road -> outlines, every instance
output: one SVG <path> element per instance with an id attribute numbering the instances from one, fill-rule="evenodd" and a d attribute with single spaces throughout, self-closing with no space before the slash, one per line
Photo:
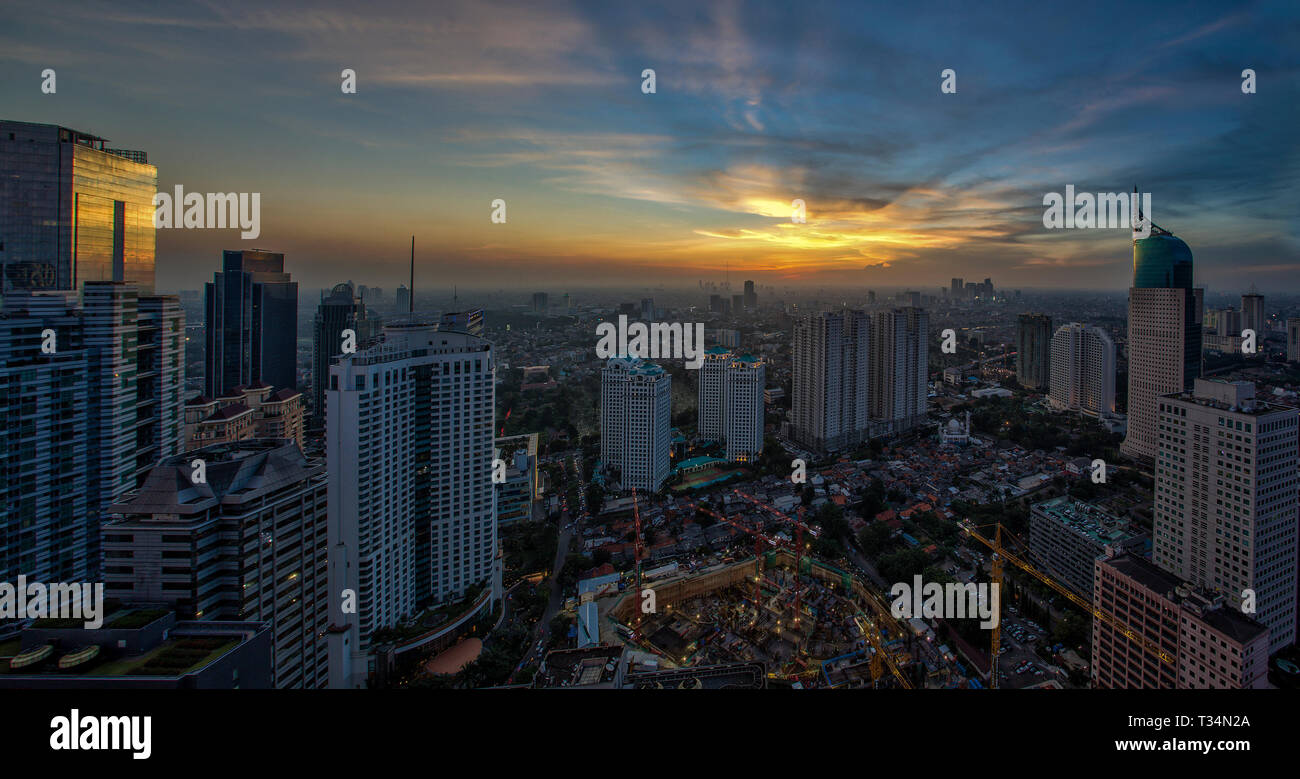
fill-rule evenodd
<path id="1" fill-rule="evenodd" d="M 548 642 L 551 622 L 558 613 L 563 603 L 563 593 L 560 581 L 560 575 L 569 552 L 574 533 L 581 527 L 581 521 L 574 518 L 566 506 L 560 517 L 556 553 L 550 581 L 550 594 L 544 614 L 538 623 L 538 637 L 529 651 L 525 656 L 524 663 L 531 659 L 540 659 Z M 579 484 L 580 519 L 587 519 L 585 485 L 582 479 L 581 464 L 576 454 L 570 459 Z M 569 478 L 569 469 L 565 467 L 564 474 Z"/>

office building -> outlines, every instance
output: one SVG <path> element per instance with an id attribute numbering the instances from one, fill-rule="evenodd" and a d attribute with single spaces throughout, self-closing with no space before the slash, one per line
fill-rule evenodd
<path id="1" fill-rule="evenodd" d="M 521 522 L 531 522 L 537 472 L 536 457 L 521 449 L 507 455 L 505 459 L 506 467 L 504 480 L 495 483 L 496 499 L 496 520 L 498 528 L 504 527 Z"/>
<path id="2" fill-rule="evenodd" d="M 1242 312 L 1230 307 L 1214 312 L 1214 335 L 1219 336 L 1227 336 L 1238 337 L 1242 336 L 1243 321 Z"/>
<path id="3" fill-rule="evenodd" d="M 1099 327 L 1087 327 L 1078 323 L 1069 323 L 1058 328 L 1051 341 L 1051 358 L 1049 374 L 1049 403 L 1057 410 L 1077 411 L 1090 416 L 1100 416 L 1115 413 L 1116 348 L 1109 335 Z"/>
<path id="4" fill-rule="evenodd" d="M 20 574 L 39 581 L 87 581 L 98 575 L 100 564 L 99 524 L 103 513 L 116 498 L 137 487 L 155 461 L 180 452 L 183 438 L 184 316 L 175 297 L 138 296 L 134 285 L 98 281 L 84 283 L 80 306 L 69 292 L 17 292 L 6 295 L 0 318 L 0 424 L 6 432 L 0 438 L 0 581 L 12 581 Z"/>
<path id="5" fill-rule="evenodd" d="M 1194 379 L 1200 375 L 1202 343 L 1202 290 L 1193 287 L 1193 261 L 1191 252 L 1185 243 L 1164 229 L 1151 225 L 1151 236 L 1133 240 L 1134 274 L 1128 304 L 1128 381 L 1127 432 L 1120 451 L 1126 456 L 1147 463 L 1155 458 L 1158 446 L 1158 398 L 1165 394 L 1190 390 Z"/>
<path id="6" fill-rule="evenodd" d="M 924 420 L 928 398 L 928 314 L 924 309 L 912 307 L 873 312 L 870 330 L 869 407 L 871 417 L 876 420 L 895 422 Z"/>
<path id="7" fill-rule="evenodd" d="M 206 447 L 161 461 L 151 471 L 140 489 L 114 504 L 103 527 L 105 597 L 125 604 L 162 605 L 175 610 L 183 620 L 269 622 L 272 632 L 273 683 L 276 688 L 324 688 L 327 684 L 328 573 L 326 465 L 304 456 L 295 441 L 285 439 L 257 439 Z M 194 459 L 203 461 L 203 481 L 194 481 Z"/>
<path id="8" fill-rule="evenodd" d="M 1127 522 L 1099 507 L 1066 495 L 1033 504 L 1030 513 L 1030 555 L 1036 566 L 1090 601 L 1093 595 L 1095 561 L 1108 547 L 1124 551 L 1140 551 L 1143 544 L 1139 537 L 1130 532 Z"/>
<path id="9" fill-rule="evenodd" d="M 1051 317 L 1043 314 L 1021 314 L 1018 319 L 1016 367 L 1018 384 L 1028 389 L 1039 390 L 1048 388 L 1052 349 L 1053 330 Z"/>
<path id="10" fill-rule="evenodd" d="M 706 330 L 706 341 L 718 346 L 724 347 L 728 350 L 738 349 L 741 344 L 740 334 L 738 330 L 730 329 L 715 329 L 713 330 Z"/>
<path id="11" fill-rule="evenodd" d="M 1197 589 L 1141 557 L 1130 554 L 1117 554 L 1096 560 L 1094 589 L 1096 606 L 1150 644 L 1152 652 L 1103 619 L 1092 619 L 1092 657 L 1091 670 L 1094 687 L 1105 689 L 1258 689 L 1267 687 L 1269 631 L 1266 627 L 1225 605 L 1222 599 Z"/>
<path id="12" fill-rule="evenodd" d="M 329 477 L 330 593 L 352 590 L 357 595 L 357 612 L 344 614 L 332 600 L 330 642 L 331 686 L 358 687 L 377 666 L 371 652 L 374 632 L 418 618 L 426 608 L 459 601 L 474 592 L 490 589 L 493 602 L 500 597 L 495 496 L 493 481 L 495 373 L 491 343 L 464 333 L 440 331 L 438 319 L 415 316 L 384 324 L 383 341 L 331 364 L 327 400 L 326 445 Z"/>
<path id="13" fill-rule="evenodd" d="M 534 312 L 541 313 L 547 313 L 549 305 L 547 292 L 535 292 L 532 296 L 532 308 Z"/>
<path id="14" fill-rule="evenodd" d="M 868 383 L 870 336 L 871 325 L 868 315 L 857 310 L 838 313 L 823 313 L 799 319 L 795 323 L 793 337 L 791 430 L 794 441 L 816 452 L 838 451 L 859 444 L 869 430 Z"/>
<path id="15" fill-rule="evenodd" d="M 157 190 L 157 170 L 143 152 L 109 149 L 105 138 L 55 125 L 0 120 L 0 269 L 4 292 L 24 289 L 77 291 L 88 281 L 131 282 L 143 296 L 153 295 L 155 278 L 155 238 L 153 197 Z"/>
<path id="16" fill-rule="evenodd" d="M 260 381 L 281 388 L 297 388 L 297 285 L 284 270 L 284 254 L 261 250 L 223 251 L 222 271 L 214 273 L 214 281 L 205 284 L 206 341 L 205 362 L 205 396 L 218 397 L 238 386 L 246 386 Z"/>
<path id="17" fill-rule="evenodd" d="M 608 359 L 602 372 L 601 407 L 601 457 L 605 467 L 623 490 L 639 489 L 644 492 L 654 492 L 660 489 L 670 472 L 671 422 L 671 375 L 659 366 L 634 358 L 619 358 Z"/>
<path id="18" fill-rule="evenodd" d="M 398 315 L 408 313 L 412 308 L 411 291 L 404 285 L 400 285 L 395 294 L 395 308 Z"/>
<path id="19" fill-rule="evenodd" d="M 642 298 L 640 302 L 640 319 L 645 322 L 652 322 L 657 319 L 656 315 L 655 306 L 653 298 Z"/>
<path id="20" fill-rule="evenodd" d="M 1266 333 L 1266 321 L 1264 309 L 1264 296 L 1256 293 L 1252 292 L 1241 296 L 1241 326 L 1243 330 L 1248 329 L 1253 330 L 1257 337 L 1257 341 L 1263 341 Z"/>
<path id="21" fill-rule="evenodd" d="M 1300 362 L 1300 317 L 1291 317 L 1286 320 L 1286 334 L 1287 362 Z"/>
<path id="22" fill-rule="evenodd" d="M 322 294 L 313 325 L 313 352 L 311 396 L 312 400 L 311 414 L 318 424 L 323 424 L 325 416 L 325 388 L 328 381 L 328 367 L 336 357 L 342 353 L 344 331 L 351 330 L 353 338 L 352 347 L 357 350 L 364 349 L 378 336 L 381 320 L 368 314 L 364 300 L 355 294 L 351 282 L 335 284 L 328 296 Z"/>
<path id="23" fill-rule="evenodd" d="M 1297 612 L 1298 488 L 1297 470 L 1300 447 L 1297 409 L 1257 400 L 1253 383 L 1196 379 L 1193 391 L 1162 396 L 1157 404 L 1159 445 L 1155 469 L 1153 561 L 1181 578 L 1221 595 L 1235 609 L 1253 592 L 1256 619 L 1269 628 L 1273 652 L 1295 641 Z"/>
<path id="24" fill-rule="evenodd" d="M 757 309 L 757 297 L 754 283 L 751 279 L 744 282 L 744 290 L 743 294 L 744 300 L 744 309 L 753 311 Z"/>

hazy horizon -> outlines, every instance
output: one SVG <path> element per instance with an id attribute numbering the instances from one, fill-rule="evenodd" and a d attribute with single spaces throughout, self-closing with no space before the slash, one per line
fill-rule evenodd
<path id="1" fill-rule="evenodd" d="M 930 4 L 870 10 L 815 3 L 785 8 L 755 8 L 727 2 L 618 7 L 580 2 L 489 7 L 469 2 L 328 4 L 285 13 L 242 2 L 159 9 L 143 3 L 73 2 L 14 9 L 0 39 L 0 101 L 7 119 L 64 125 L 109 138 L 114 147 L 146 150 L 163 192 L 261 192 L 261 235 L 242 241 L 235 230 L 159 230 L 157 242 L 158 289 L 197 289 L 218 269 L 221 249 L 258 247 L 285 253 L 287 270 L 308 290 L 348 279 L 393 290 L 406 279 L 410 234 L 415 233 L 420 288 L 601 288 L 750 280 L 773 286 L 936 290 L 951 278 L 993 279 L 998 288 L 1124 291 L 1131 277 L 1131 243 L 1127 229 L 1047 230 L 1042 197 L 1071 185 L 1081 192 L 1150 192 L 1154 221 L 1188 242 L 1199 282 L 1213 288 L 1294 288 L 1300 265 L 1300 157 L 1294 135 L 1300 116 L 1294 6 L 1268 1 L 1229 11 L 1211 2 L 1170 5 L 1101 4 L 1063 25 L 1054 10 L 1030 4 L 1000 13 Z M 789 204 L 797 197 L 807 202 L 807 223 L 792 223 Z M 42 94 L 40 72 L 57 70 L 57 94 Z M 339 90 L 344 68 L 356 70 L 357 94 Z M 1257 71 L 1258 92 L 1241 92 L 1244 68 Z M 945 67 L 956 71 L 956 94 L 939 90 Z M 497 197 L 507 203 L 507 224 L 489 221 Z M 642 93 L 643 69 L 656 70 L 656 93 Z"/>

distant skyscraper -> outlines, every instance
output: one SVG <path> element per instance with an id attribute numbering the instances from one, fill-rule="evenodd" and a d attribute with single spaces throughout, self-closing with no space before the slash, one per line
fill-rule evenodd
<path id="1" fill-rule="evenodd" d="M 706 330 L 706 341 L 715 345 L 724 347 L 728 350 L 735 350 L 739 348 L 741 340 L 739 331 L 734 329 L 720 328 L 721 329 Z"/>
<path id="2" fill-rule="evenodd" d="M 408 313 L 411 308 L 411 294 L 409 289 L 404 285 L 399 285 L 395 295 L 395 306 L 396 310 L 399 314 Z"/>
<path id="3" fill-rule="evenodd" d="M 765 369 L 762 359 L 747 355 L 728 358 L 725 376 L 725 394 L 724 431 L 727 459 L 733 462 L 752 462 L 761 455 L 763 448 Z"/>
<path id="4" fill-rule="evenodd" d="M 671 375 L 658 366 L 635 358 L 613 358 L 606 362 L 602 374 L 601 409 L 601 454 L 604 465 L 615 473 L 619 484 L 625 490 L 636 488 L 645 492 L 656 492 L 670 474 L 671 420 Z"/>
<path id="5" fill-rule="evenodd" d="M 1300 317 L 1291 317 L 1286 320 L 1287 346 L 1287 360 L 1290 362 L 1300 362 Z"/>
<path id="6" fill-rule="evenodd" d="M 697 433 L 701 438 L 712 441 L 721 441 L 725 433 L 724 427 L 725 415 L 727 365 L 731 355 L 728 349 L 722 346 L 715 346 L 706 350 L 703 363 L 698 371 Z"/>
<path id="7" fill-rule="evenodd" d="M 535 292 L 532 296 L 532 307 L 534 312 L 543 313 L 547 313 L 549 305 L 547 292 Z"/>
<path id="8" fill-rule="evenodd" d="M 86 282 L 80 307 L 71 292 L 14 293 L 6 296 L 0 323 L 0 452 L 0 562 L 0 581 L 13 581 L 20 573 L 35 581 L 87 581 L 100 573 L 100 518 L 111 502 L 136 487 L 155 461 L 181 451 L 184 374 L 184 317 L 176 297 L 138 297 L 135 286 L 112 282 Z M 49 330 L 53 352 L 42 351 Z"/>
<path id="9" fill-rule="evenodd" d="M 1230 307 L 1215 312 L 1215 332 L 1218 336 L 1227 337 L 1239 337 L 1244 325 L 1242 312 Z"/>
<path id="10" fill-rule="evenodd" d="M 1120 449 L 1126 456 L 1148 462 L 1154 459 L 1158 444 L 1158 398 L 1162 395 L 1190 390 L 1194 379 L 1200 375 L 1202 340 L 1202 291 L 1193 287 L 1193 258 L 1186 244 L 1164 229 L 1152 224 L 1150 237 L 1133 240 L 1134 276 L 1128 304 L 1128 372 L 1127 435 Z"/>
<path id="11" fill-rule="evenodd" d="M 141 489 L 113 505 L 103 531 L 105 596 L 129 604 L 165 604 L 177 610 L 183 619 L 269 622 L 273 628 L 274 685 L 279 688 L 324 688 L 329 680 L 326 632 L 328 627 L 326 470 L 323 462 L 306 458 L 293 440 L 259 439 L 213 446 L 163 460 L 151 469 Z M 194 459 L 204 460 L 207 481 L 196 484 L 191 481 Z"/>
<path id="12" fill-rule="evenodd" d="M 493 486 L 495 371 L 491 344 L 484 339 L 462 333 L 439 331 L 437 320 L 414 317 L 384 325 L 384 341 L 330 365 L 326 432 L 329 481 L 330 593 L 351 589 L 357 594 L 357 613 L 343 614 L 331 598 L 330 686 L 357 687 L 365 680 L 374 630 L 394 627 L 426 605 L 455 601 L 477 585 L 490 589 L 493 601 L 500 596 L 495 497 Z"/>
<path id="13" fill-rule="evenodd" d="M 655 310 L 655 306 L 653 298 L 642 298 L 640 302 L 641 312 L 640 317 L 643 322 L 651 322 L 656 319 Z"/>
<path id="14" fill-rule="evenodd" d="M 1086 327 L 1077 322 L 1060 326 L 1051 340 L 1051 357 L 1049 402 L 1055 409 L 1077 411 L 1093 416 L 1115 413 L 1116 349 L 1110 337 L 1100 327 Z"/>
<path id="15" fill-rule="evenodd" d="M 1195 584 L 1220 593 L 1231 606 L 1238 607 L 1246 590 L 1254 591 L 1256 618 L 1269 628 L 1273 653 L 1296 639 L 1298 527 L 1297 463 L 1300 444 L 1297 409 L 1256 400 L 1253 383 L 1196 379 L 1193 392 L 1168 394 L 1158 399 L 1159 449 L 1155 470 L 1156 482 L 1154 511 L 1153 560 L 1158 565 Z"/>
<path id="16" fill-rule="evenodd" d="M 206 340 L 205 367 L 205 395 L 216 398 L 239 386 L 261 381 L 279 388 L 297 388 L 297 285 L 284 270 L 284 254 L 259 250 L 223 251 L 222 271 L 214 274 L 214 281 L 205 284 Z"/>
<path id="17" fill-rule="evenodd" d="M 1241 305 L 1242 329 L 1250 329 L 1255 332 L 1258 340 L 1262 342 L 1266 331 L 1266 324 L 1264 308 L 1264 296 L 1253 292 L 1241 296 Z M 1240 335 L 1240 331 L 1234 334 Z"/>
<path id="18" fill-rule="evenodd" d="M 722 295 L 712 294 L 710 297 L 710 313 L 716 313 L 725 314 L 727 307 L 726 299 Z"/>
<path id="19" fill-rule="evenodd" d="M 325 389 L 328 382 L 329 366 L 334 358 L 342 354 L 343 330 L 352 330 L 355 338 L 355 350 L 365 349 L 373 338 L 378 337 L 378 322 L 368 316 L 364 301 L 354 294 L 352 286 L 350 282 L 335 285 L 328 296 L 322 295 L 313 324 L 312 417 L 323 424 L 325 416 Z"/>
<path id="20" fill-rule="evenodd" d="M 792 397 L 791 425 L 793 438 L 802 445 L 816 451 L 837 451 L 859 444 L 869 429 L 868 385 L 870 327 L 868 315 L 857 310 L 813 315 L 796 321 L 793 334 Z"/>
<path id="21" fill-rule="evenodd" d="M 951 295 L 952 299 L 957 300 L 963 298 L 964 284 L 963 279 L 955 277 L 951 279 Z"/>
<path id="22" fill-rule="evenodd" d="M 0 263 L 4 290 L 33 289 L 77 291 L 85 281 L 123 281 L 133 283 L 143 296 L 153 294 L 155 277 L 155 238 L 153 197 L 157 190 L 157 169 L 147 163 L 145 153 L 107 149 L 105 139 L 56 125 L 0 121 Z"/>
<path id="23" fill-rule="evenodd" d="M 1048 389 L 1051 360 L 1053 331 L 1051 317 L 1044 314 L 1027 314 L 1018 316 L 1017 347 L 1017 381 L 1027 389 Z"/>
<path id="24" fill-rule="evenodd" d="M 751 280 L 744 281 L 744 307 L 748 310 L 753 310 L 757 308 L 757 297 L 755 289 L 755 283 Z"/>
<path id="25" fill-rule="evenodd" d="M 731 308 L 730 310 L 733 315 L 739 315 L 744 309 L 744 298 L 743 294 L 731 295 Z"/>
<path id="26" fill-rule="evenodd" d="M 1094 595 L 1098 608 L 1117 616 L 1124 625 L 1174 659 L 1171 663 L 1163 661 L 1104 620 L 1092 620 L 1092 678 L 1096 689 L 1238 689 L 1267 688 L 1269 630 L 1209 593 L 1203 592 L 1134 554 L 1104 556 L 1095 561 Z"/>
<path id="27" fill-rule="evenodd" d="M 918 418 L 925 415 L 928 401 L 928 314 L 924 309 L 913 307 L 874 312 L 870 329 L 869 410 L 873 419 L 891 422 Z"/>

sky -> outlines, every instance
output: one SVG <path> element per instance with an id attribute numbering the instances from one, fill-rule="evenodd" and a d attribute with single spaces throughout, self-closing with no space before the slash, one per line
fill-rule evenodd
<path id="1" fill-rule="evenodd" d="M 147 151 L 163 191 L 261 193 L 261 235 L 244 241 L 235 230 L 159 230 L 156 281 L 161 290 L 198 288 L 218 268 L 220 249 L 258 247 L 286 253 L 286 268 L 309 289 L 348 279 L 393 289 L 406 277 L 410 235 L 415 234 L 420 275 L 463 288 L 693 285 L 699 280 L 938 290 L 954 276 L 1023 288 L 1126 289 L 1133 271 L 1128 229 L 1048 230 L 1042 223 L 1046 193 L 1150 192 L 1153 221 L 1187 241 L 1195 256 L 1198 282 L 1216 290 L 1300 288 L 1300 8 L 1295 2 L 1064 3 L 546 2 L 150 3 L 146 2 L 9 3 L 0 12 L 0 118 L 60 124 L 109 138 L 113 146 Z M 57 71 L 55 94 L 40 91 L 45 67 Z M 344 68 L 356 71 L 356 94 L 340 90 Z M 956 93 L 941 92 L 942 70 L 955 71 Z M 1256 93 L 1241 91 L 1245 68 L 1256 71 Z M 791 221 L 793 199 L 806 203 L 806 223 Z M 497 198 L 507 205 L 504 225 L 490 219 Z M 643 93 L 643 70 L 655 70 L 655 93 Z"/>

